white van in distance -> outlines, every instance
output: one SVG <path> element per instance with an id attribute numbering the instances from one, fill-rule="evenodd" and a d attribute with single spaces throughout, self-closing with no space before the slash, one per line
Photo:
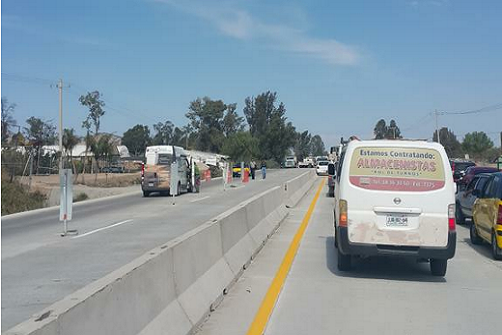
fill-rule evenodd
<path id="1" fill-rule="evenodd" d="M 338 269 L 343 270 L 350 270 L 352 256 L 398 255 L 430 260 L 431 274 L 444 277 L 448 260 L 454 256 L 456 245 L 455 214 L 455 187 L 447 155 L 443 147 L 439 144 L 420 141 L 408 141 L 384 140 L 364 141 L 354 140 L 344 147 L 337 167 L 335 187 L 335 245 L 338 249 Z"/>

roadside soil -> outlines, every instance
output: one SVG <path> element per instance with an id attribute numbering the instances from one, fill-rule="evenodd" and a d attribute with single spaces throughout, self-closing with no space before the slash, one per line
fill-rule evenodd
<path id="1" fill-rule="evenodd" d="M 93 199 L 115 195 L 140 191 L 140 172 L 134 173 L 108 174 L 104 173 L 79 175 L 77 180 L 74 179 L 73 190 L 73 198 L 82 197 L 81 193 L 85 193 L 88 199 Z M 59 175 L 37 175 L 32 177 L 31 186 L 32 191 L 38 190 L 48 198 L 44 207 L 59 205 L 60 196 Z M 17 179 L 26 187 L 29 183 L 29 178 L 25 177 Z"/>

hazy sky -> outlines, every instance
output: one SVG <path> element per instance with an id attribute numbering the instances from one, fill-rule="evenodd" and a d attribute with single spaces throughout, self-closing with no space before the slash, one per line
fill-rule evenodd
<path id="1" fill-rule="evenodd" d="M 179 126 L 186 124 L 185 114 L 190 101 L 205 96 L 237 104 L 241 114 L 245 98 L 268 90 L 277 91 L 279 99 L 286 104 L 288 117 L 298 129 L 320 134 L 328 147 L 353 134 L 369 139 L 377 119 L 395 119 L 406 137 L 431 138 L 435 125 L 433 110 L 455 112 L 475 110 L 502 103 L 502 0 L 374 0 L 276 1 L 254 0 L 221 1 L 141 0 L 32 1 L 2 0 L 1 94 L 17 106 L 14 117 L 20 123 L 32 116 L 58 121 L 58 90 L 50 86 L 60 78 L 70 85 L 64 92 L 65 127 L 72 127 L 82 134 L 81 124 L 87 111 L 78 104 L 78 96 L 89 90 L 99 90 L 108 106 L 102 121 L 102 131 L 119 134 L 138 123 L 150 125 L 169 119 Z M 502 129 L 502 108 L 475 114 L 439 116 L 439 124 L 450 128 L 461 138 L 469 131 L 485 131 L 499 145 L 499 133 Z"/>

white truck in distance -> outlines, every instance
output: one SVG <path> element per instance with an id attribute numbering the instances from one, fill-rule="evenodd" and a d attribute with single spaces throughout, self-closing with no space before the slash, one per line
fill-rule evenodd
<path id="1" fill-rule="evenodd" d="M 298 167 L 301 168 L 310 168 L 314 167 L 314 161 L 312 157 L 306 157 L 308 158 L 304 158 L 303 161 L 299 162 Z"/>

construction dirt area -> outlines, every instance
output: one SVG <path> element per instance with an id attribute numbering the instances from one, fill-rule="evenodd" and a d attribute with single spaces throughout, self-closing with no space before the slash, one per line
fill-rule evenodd
<path id="1" fill-rule="evenodd" d="M 79 175 L 73 179 L 73 190 L 74 200 L 78 201 L 98 198 L 127 193 L 140 192 L 140 182 L 141 180 L 139 171 L 134 173 L 104 173 Z M 46 195 L 47 199 L 46 207 L 54 206 L 59 204 L 60 180 L 58 175 L 33 175 L 31 178 L 31 191 L 37 190 Z M 28 186 L 30 183 L 29 177 L 26 176 L 18 179 L 22 184 Z"/>

